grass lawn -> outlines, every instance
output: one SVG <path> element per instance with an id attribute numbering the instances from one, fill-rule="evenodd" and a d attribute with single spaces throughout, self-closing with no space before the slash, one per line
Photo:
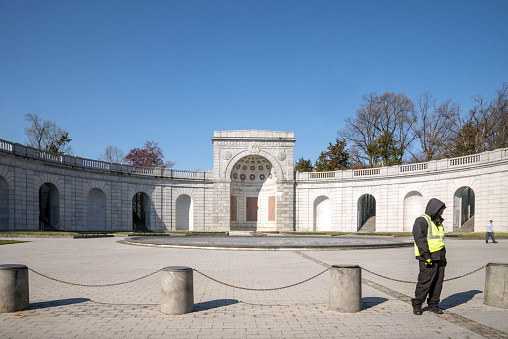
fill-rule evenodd
<path id="1" fill-rule="evenodd" d="M 25 241 L 9 240 L 0 240 L 0 245 L 5 245 L 9 244 L 22 243 L 27 242 L 29 241 Z"/>
<path id="2" fill-rule="evenodd" d="M 59 232 L 43 231 L 0 231 L 0 236 L 3 234 L 9 234 L 30 235 L 38 235 L 57 236 L 70 236 L 74 235 L 73 232 L 57 231 Z"/>

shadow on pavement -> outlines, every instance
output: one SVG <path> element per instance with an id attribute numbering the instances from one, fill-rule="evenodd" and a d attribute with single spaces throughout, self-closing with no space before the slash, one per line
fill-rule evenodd
<path id="1" fill-rule="evenodd" d="M 208 310 L 216 308 L 223 307 L 239 303 L 239 301 L 235 299 L 216 299 L 218 300 L 214 300 L 198 303 L 194 305 L 194 312 L 196 312 Z"/>
<path id="2" fill-rule="evenodd" d="M 476 294 L 483 293 L 483 291 L 477 290 L 469 290 L 471 291 L 462 292 L 451 295 L 443 299 L 440 303 L 440 308 L 445 309 L 446 309 L 458 306 L 462 304 L 464 304 L 473 299 Z"/>
<path id="3" fill-rule="evenodd" d="M 86 298 L 71 298 L 67 299 L 64 299 L 56 300 L 41 302 L 34 303 L 30 303 L 29 308 L 29 310 L 40 309 L 55 307 L 69 305 L 87 302 L 92 300 Z"/>
<path id="4" fill-rule="evenodd" d="M 388 301 L 388 299 L 387 298 L 373 297 L 365 297 L 363 298 L 362 299 L 362 310 L 368 309 L 372 307 L 374 307 L 384 302 Z"/>

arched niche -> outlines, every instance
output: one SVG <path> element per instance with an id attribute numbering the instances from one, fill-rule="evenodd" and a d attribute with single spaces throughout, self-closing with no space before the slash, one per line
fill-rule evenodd
<path id="1" fill-rule="evenodd" d="M 89 191 L 87 195 L 87 229 L 89 230 L 106 231 L 106 195 L 101 189 L 94 188 Z"/>
<path id="2" fill-rule="evenodd" d="M 8 230 L 9 226 L 9 190 L 8 185 L 6 181 L 3 177 L 0 177 L 0 230 Z"/>
<path id="3" fill-rule="evenodd" d="M 192 199 L 189 195 L 183 194 L 176 199 L 176 230 L 189 230 L 189 231 L 193 230 L 193 203 Z"/>
<path id="4" fill-rule="evenodd" d="M 230 226 L 232 230 L 246 230 L 255 231 L 261 229 L 276 229 L 276 212 L 277 208 L 276 203 L 277 179 L 278 174 L 269 160 L 260 155 L 247 155 L 236 162 L 231 170 L 230 178 L 231 182 L 230 189 Z"/>
<path id="5" fill-rule="evenodd" d="M 415 219 L 424 214 L 423 199 L 422 193 L 416 191 L 412 191 L 408 193 L 404 198 L 403 207 L 404 205 L 403 216 L 403 231 L 408 232 L 412 231 Z"/>
<path id="6" fill-rule="evenodd" d="M 331 208 L 330 199 L 325 196 L 319 196 L 314 200 L 313 207 L 313 227 L 314 231 L 331 231 Z"/>

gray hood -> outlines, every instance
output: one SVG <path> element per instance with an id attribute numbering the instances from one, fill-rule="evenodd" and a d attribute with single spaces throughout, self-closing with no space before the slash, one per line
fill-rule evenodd
<path id="1" fill-rule="evenodd" d="M 435 198 L 432 198 L 428 203 L 426 208 L 425 213 L 431 217 L 431 219 L 435 219 L 436 216 L 438 212 L 442 209 L 446 208 L 445 203 Z"/>

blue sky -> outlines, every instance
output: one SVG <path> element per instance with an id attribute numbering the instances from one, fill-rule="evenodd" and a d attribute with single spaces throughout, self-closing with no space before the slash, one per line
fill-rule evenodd
<path id="1" fill-rule="evenodd" d="M 295 160 L 301 157 L 314 161 L 344 126 L 344 119 L 353 116 L 360 106 L 363 94 L 389 92 L 404 93 L 414 101 L 426 91 L 430 91 L 441 101 L 450 98 L 466 111 L 474 104 L 471 97 L 478 94 L 491 98 L 508 78 L 508 1 L 284 1 L 280 0 L 226 1 L 161 1 L 104 1 L 0 0 L 0 139 L 26 143 L 24 114 L 31 112 L 53 121 L 69 132 L 74 154 L 95 160 L 108 144 L 118 146 L 126 153 L 133 147 L 141 147 L 146 140 L 158 141 L 167 159 L 176 162 L 175 169 L 210 170 L 213 166 L 211 137 L 216 130 L 258 129 L 295 132 Z"/>

